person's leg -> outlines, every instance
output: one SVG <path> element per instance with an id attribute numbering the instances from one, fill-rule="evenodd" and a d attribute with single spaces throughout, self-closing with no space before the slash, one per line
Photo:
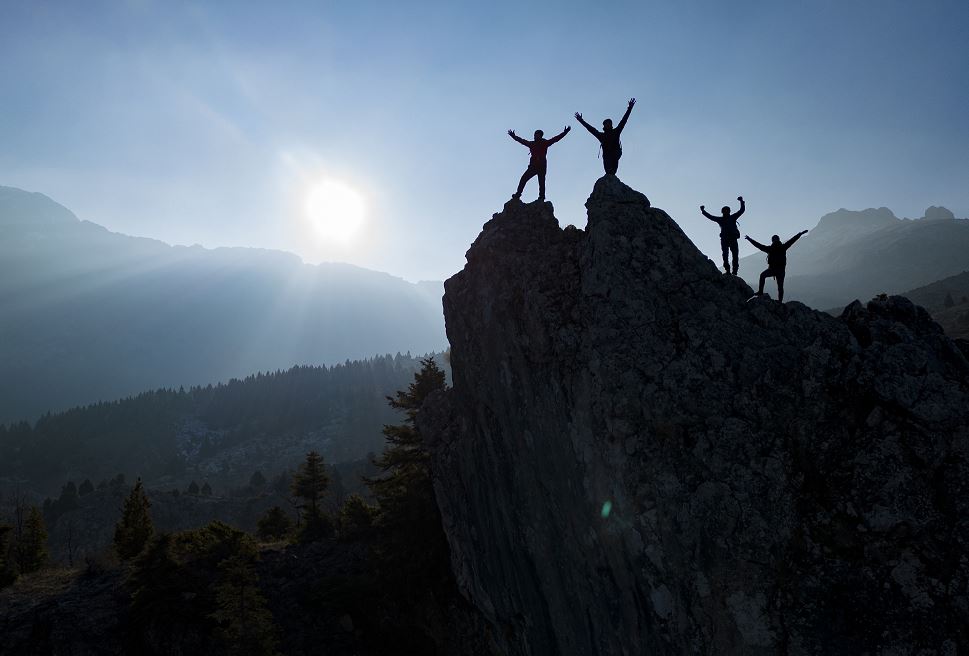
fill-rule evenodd
<path id="1" fill-rule="evenodd" d="M 730 272 L 728 259 L 729 245 L 729 240 L 722 237 L 720 241 L 721 247 L 723 263 L 723 267 L 726 274 Z"/>
<path id="2" fill-rule="evenodd" d="M 521 195 L 527 182 L 532 177 L 536 175 L 537 173 L 533 168 L 529 166 L 526 170 L 521 177 L 517 190 L 513 197 L 516 198 L 520 198 Z"/>
<path id="3" fill-rule="evenodd" d="M 772 273 L 770 267 L 760 274 L 759 283 L 759 287 L 756 295 L 761 295 L 763 294 L 765 282 L 767 278 Z"/>
<path id="4" fill-rule="evenodd" d="M 784 291 L 784 282 L 785 272 L 786 271 L 782 270 L 775 274 L 775 279 L 777 284 L 778 290 L 778 301 L 783 303 Z"/>
<path id="5" fill-rule="evenodd" d="M 538 177 L 539 189 L 539 200 L 544 200 L 545 198 L 546 169 L 543 166 L 537 173 Z"/>
<path id="6" fill-rule="evenodd" d="M 619 157 L 612 154 L 603 153 L 603 163 L 606 174 L 616 175 L 618 169 Z"/>
<path id="7" fill-rule="evenodd" d="M 732 256 L 732 274 L 737 275 L 739 267 L 739 263 L 738 259 L 739 247 L 737 239 L 732 239 L 730 245 L 730 249 Z M 726 255 L 724 258 L 726 264 Z"/>

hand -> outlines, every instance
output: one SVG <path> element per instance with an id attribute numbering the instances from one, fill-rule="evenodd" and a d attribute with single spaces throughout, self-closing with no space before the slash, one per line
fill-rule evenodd
<path id="1" fill-rule="evenodd" d="M 700 207 L 701 212 L 705 211 L 705 207 L 706 206 L 702 205 Z"/>
<path id="2" fill-rule="evenodd" d="M 633 107 L 635 105 L 636 101 L 636 99 L 634 98 L 630 98 L 629 102 L 628 100 L 628 105 L 629 107 Z"/>
<path id="3" fill-rule="evenodd" d="M 804 230 L 799 233 L 799 234 L 803 235 L 808 233 L 808 230 Z"/>
<path id="4" fill-rule="evenodd" d="M 744 235 L 744 238 L 749 241 L 750 239 L 751 238 L 747 235 Z"/>
<path id="5" fill-rule="evenodd" d="M 514 130 L 510 129 L 509 131 L 508 129 L 508 135 L 514 138 L 515 136 L 516 138 L 516 134 Z"/>
<path id="6" fill-rule="evenodd" d="M 571 130 L 571 126 L 566 125 L 564 128 L 563 132 L 566 133 L 567 133 Z"/>
<path id="7" fill-rule="evenodd" d="M 577 120 L 582 121 L 583 119 L 582 114 L 578 112 L 577 111 L 574 115 Z"/>
<path id="8" fill-rule="evenodd" d="M 738 196 L 737 199 L 738 201 L 743 202 L 744 202 L 744 200 L 742 196 Z"/>

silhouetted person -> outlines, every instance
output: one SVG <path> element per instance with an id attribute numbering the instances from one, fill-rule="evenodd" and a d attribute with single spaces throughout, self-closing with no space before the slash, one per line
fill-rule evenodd
<path id="1" fill-rule="evenodd" d="M 745 204 L 741 195 L 736 198 L 740 203 L 740 210 L 731 215 L 729 206 L 722 207 L 722 217 L 717 217 L 705 212 L 705 206 L 700 206 L 701 213 L 708 219 L 717 223 L 720 227 L 720 239 L 723 261 L 723 267 L 726 274 L 731 272 L 728 261 L 728 253 L 732 254 L 732 272 L 735 276 L 738 271 L 738 256 L 740 232 L 737 226 L 737 221 L 745 211 Z"/>
<path id="2" fill-rule="evenodd" d="M 598 131 L 584 120 L 581 113 L 576 112 L 575 117 L 591 134 L 597 138 L 601 145 L 603 165 L 607 174 L 616 175 L 619 161 L 622 155 L 622 148 L 620 139 L 621 133 L 626 124 L 636 100 L 632 97 L 628 103 L 627 109 L 618 125 L 614 129 L 612 119 L 604 119 L 603 124 L 603 132 Z"/>
<path id="3" fill-rule="evenodd" d="M 512 198 L 520 198 L 527 181 L 533 177 L 538 175 L 539 189 L 539 201 L 545 200 L 545 184 L 547 165 L 547 151 L 550 146 L 560 140 L 571 130 L 571 126 L 566 126 L 562 133 L 548 140 L 543 139 L 544 135 L 542 130 L 534 131 L 534 141 L 528 141 L 517 136 L 514 130 L 509 130 L 508 134 L 516 141 L 528 147 L 530 151 L 530 158 L 528 166 L 521 178 L 516 192 Z"/>
<path id="4" fill-rule="evenodd" d="M 765 280 L 769 277 L 775 277 L 778 289 L 778 300 L 783 303 L 784 286 L 783 288 L 786 266 L 786 251 L 803 235 L 809 231 L 804 229 L 786 242 L 781 242 L 778 235 L 773 235 L 771 244 L 767 247 L 745 235 L 745 239 L 767 254 L 768 268 L 760 274 L 758 296 L 763 294 Z"/>

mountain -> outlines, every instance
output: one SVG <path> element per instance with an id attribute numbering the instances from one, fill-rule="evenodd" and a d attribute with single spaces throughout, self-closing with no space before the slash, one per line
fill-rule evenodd
<path id="1" fill-rule="evenodd" d="M 897 294 L 959 273 L 969 268 L 969 220 L 958 220 L 947 208 L 928 207 L 922 219 L 899 219 L 887 208 L 852 211 L 842 209 L 826 215 L 788 251 L 788 263 L 784 298 L 801 301 L 815 308 L 842 308 L 853 300 L 870 298 L 879 293 Z M 764 253 L 759 252 L 741 259 L 740 274 L 751 286 L 756 287 L 760 272 L 766 268 Z M 750 235 L 763 243 L 769 243 L 770 235 Z M 787 239 L 792 235 L 782 234 L 781 239 Z"/>
<path id="2" fill-rule="evenodd" d="M 44 412 L 130 395 L 146 389 L 194 385 L 303 364 L 335 363 L 379 353 L 441 351 L 446 345 L 440 308 L 440 284 L 413 284 L 390 275 L 343 264 L 306 265 L 290 253 L 244 248 L 173 247 L 158 241 L 118 234 L 74 216 L 69 210 L 40 194 L 0 186 L 0 398 L 0 422 L 34 418 Z"/>
<path id="3" fill-rule="evenodd" d="M 503 654 L 945 654 L 969 643 L 969 522 L 969 344 L 948 338 L 923 309 L 897 295 L 849 305 L 841 317 L 763 298 L 744 303 L 752 291 L 739 277 L 721 275 L 667 214 L 612 176 L 604 176 L 587 199 L 588 227 L 560 229 L 550 203 L 510 201 L 486 225 L 468 252 L 465 269 L 445 282 L 444 308 L 454 386 L 427 399 L 417 421 L 431 451 L 435 490 L 457 580 L 466 598 L 488 618 Z M 907 244 L 933 233 L 901 226 L 877 231 L 911 231 Z"/>
<path id="4" fill-rule="evenodd" d="M 51 495 L 65 482 L 109 479 L 123 473 L 130 481 L 140 476 L 149 487 L 186 487 L 190 481 L 208 482 L 218 489 L 243 486 L 256 469 L 268 475 L 297 466 L 309 450 L 319 450 L 330 464 L 362 459 L 369 453 L 383 450 L 382 426 L 399 422 L 401 414 L 388 406 L 387 397 L 407 387 L 421 364 L 418 359 L 398 354 L 326 367 L 300 367 L 187 390 L 159 389 L 128 398 L 43 416 L 33 424 L 22 422 L 0 428 L 0 501 L 18 488 L 40 496 Z"/>
<path id="5" fill-rule="evenodd" d="M 903 294 L 914 302 L 926 308 L 937 322 L 942 325 L 948 335 L 959 338 L 969 339 L 969 270 L 958 274 L 909 291 Z"/>

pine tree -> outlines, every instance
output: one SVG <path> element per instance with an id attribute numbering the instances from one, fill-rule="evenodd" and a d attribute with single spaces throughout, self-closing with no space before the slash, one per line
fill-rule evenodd
<path id="1" fill-rule="evenodd" d="M 947 292 L 943 302 L 944 308 L 950 308 L 954 306 L 955 302 L 952 296 L 951 292 Z"/>
<path id="2" fill-rule="evenodd" d="M 153 524 L 149 513 L 150 503 L 145 492 L 140 477 L 128 497 L 124 501 L 121 518 L 115 528 L 114 539 L 115 550 L 122 560 L 128 560 L 138 555 L 153 534 Z"/>
<path id="3" fill-rule="evenodd" d="M 306 454 L 306 460 L 301 464 L 293 478 L 291 485 L 291 493 L 304 502 L 298 507 L 303 510 L 305 522 L 299 535 L 300 541 L 304 542 L 322 539 L 331 536 L 333 531 L 332 522 L 329 517 L 324 514 L 320 506 L 320 501 L 329 484 L 329 476 L 326 470 L 323 458 L 318 452 L 312 451 Z"/>
<path id="4" fill-rule="evenodd" d="M 382 477 L 365 479 L 379 505 L 374 524 L 379 536 L 378 558 L 386 577 L 400 581 L 402 591 L 411 588 L 416 582 L 444 580 L 449 575 L 448 548 L 432 486 L 429 455 L 416 425 L 416 417 L 425 400 L 432 392 L 446 388 L 446 375 L 431 357 L 421 359 L 421 368 L 407 390 L 397 392 L 395 397 L 387 397 L 391 407 L 405 412 L 404 424 L 384 427 L 386 446 L 383 454 L 373 462 L 383 473 Z"/>
<path id="5" fill-rule="evenodd" d="M 215 591 L 217 609 L 212 616 L 219 624 L 218 634 L 225 646 L 228 654 L 243 656 L 272 656 L 276 654 L 276 629 L 265 599 L 259 589 L 257 576 L 253 566 L 254 555 L 239 553 L 226 558 L 219 566 L 221 577 Z"/>
<path id="6" fill-rule="evenodd" d="M 189 485 L 187 489 L 187 494 L 195 495 L 199 494 L 199 487 L 197 483 L 193 480 Z"/>
<path id="7" fill-rule="evenodd" d="M 258 520 L 257 527 L 257 533 L 260 539 L 265 540 L 279 540 L 284 538 L 292 529 L 292 522 L 283 509 L 278 506 L 273 506 L 263 517 Z"/>
<path id="8" fill-rule="evenodd" d="M 93 492 L 95 487 L 89 479 L 85 479 L 79 487 L 78 492 L 80 496 L 84 496 Z"/>
<path id="9" fill-rule="evenodd" d="M 340 537 L 345 540 L 352 540 L 367 535 L 372 529 L 377 509 L 369 504 L 358 494 L 351 494 L 346 500 L 340 510 L 338 522 Z"/>
<path id="10" fill-rule="evenodd" d="M 252 475 L 249 482 L 250 486 L 257 489 L 262 487 L 266 485 L 266 479 L 260 470 L 256 470 Z"/>
<path id="11" fill-rule="evenodd" d="M 211 496 L 213 492 L 211 487 L 209 483 L 205 482 L 201 489 L 201 494 L 204 496 Z"/>
<path id="12" fill-rule="evenodd" d="M 37 571 L 47 563 L 49 557 L 47 543 L 48 536 L 41 511 L 36 506 L 32 506 L 25 521 L 22 535 L 15 548 L 15 552 L 18 568 L 21 574 L 25 574 Z"/>

